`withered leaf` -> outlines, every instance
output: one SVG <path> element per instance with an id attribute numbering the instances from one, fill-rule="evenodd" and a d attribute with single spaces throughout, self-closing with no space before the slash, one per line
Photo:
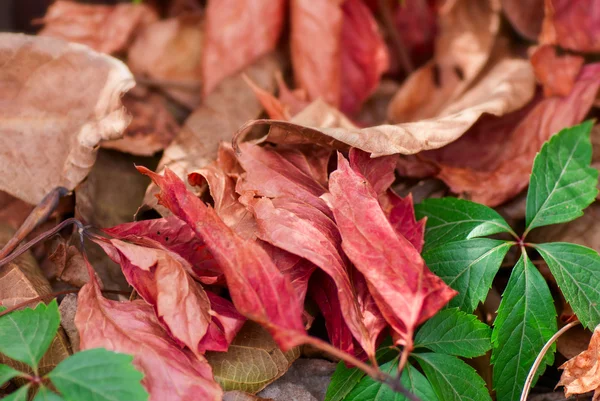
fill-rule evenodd
<path id="1" fill-rule="evenodd" d="M 594 391 L 594 401 L 600 397 L 600 375 L 598 370 L 600 361 L 599 359 L 600 353 L 600 327 L 596 327 L 590 341 L 588 349 L 564 363 L 560 368 L 564 370 L 557 386 L 565 386 L 565 397 L 569 397 L 572 395 L 585 393 L 590 391 Z"/>
<path id="2" fill-rule="evenodd" d="M 584 58 L 580 56 L 565 54 L 567 55 L 558 56 L 554 47 L 547 45 L 543 45 L 535 49 L 531 57 L 531 61 L 536 77 L 544 87 L 544 96 L 551 96 L 555 95 L 562 96 L 568 96 L 572 89 L 580 70 L 584 63 Z"/>
<path id="3" fill-rule="evenodd" d="M 544 0 L 501 0 L 503 13 L 504 13 L 516 31 L 528 39 L 532 40 L 536 40 L 542 28 L 542 24 L 544 17 Z"/>
<path id="4" fill-rule="evenodd" d="M 545 15 L 542 27 L 542 31 L 539 37 L 540 43 L 558 45 L 563 48 L 576 51 L 585 52 L 600 52 L 600 31 L 598 22 L 600 18 L 600 10 L 593 0 L 582 0 L 578 1 L 560 0 L 544 0 L 545 11 Z"/>
<path id="5" fill-rule="evenodd" d="M 4 66 L 0 72 L 0 148 L 11 150 L 2 157 L 0 176 L 0 189 L 35 205 L 55 187 L 62 186 L 72 190 L 87 174 L 95 161 L 96 146 L 103 140 L 120 138 L 129 120 L 120 102 L 121 95 L 134 85 L 133 77 L 124 64 L 117 60 L 97 53 L 83 46 L 48 37 L 35 37 L 18 34 L 2 33 L 0 37 L 0 64 Z M 34 159 L 35 163 L 25 162 Z"/>

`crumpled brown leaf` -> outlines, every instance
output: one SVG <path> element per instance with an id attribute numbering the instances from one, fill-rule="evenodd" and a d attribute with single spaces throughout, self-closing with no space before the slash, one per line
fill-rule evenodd
<path id="1" fill-rule="evenodd" d="M 539 40 L 541 44 L 550 44 L 559 46 L 566 49 L 583 52 L 590 52 L 594 53 L 600 51 L 600 8 L 595 0 L 581 0 L 577 1 L 565 0 L 545 0 L 545 15 Z"/>
<path id="2" fill-rule="evenodd" d="M 114 58 L 97 53 L 83 46 L 48 37 L 35 37 L 18 34 L 1 33 L 0 41 L 0 149 L 11 149 L 9 153 L 4 153 L 0 163 L 0 189 L 5 191 L 29 203 L 36 204 L 55 187 L 62 186 L 71 190 L 87 175 L 95 161 L 96 148 L 100 141 L 119 138 L 130 120 L 120 102 L 120 96 L 134 85 L 133 77 L 125 65 Z"/>
<path id="3" fill-rule="evenodd" d="M 146 25 L 140 31 L 129 48 L 127 63 L 133 73 L 138 77 L 150 79 L 150 83 L 155 82 L 160 85 L 162 90 L 178 102 L 192 109 L 196 108 L 200 104 L 201 98 L 201 65 L 203 54 L 204 25 L 202 14 L 191 14 L 169 19 L 156 21 Z"/>
<path id="4" fill-rule="evenodd" d="M 569 397 L 572 395 L 585 393 L 590 391 L 594 391 L 594 395 L 593 400 L 596 401 L 600 399 L 600 326 L 595 328 L 587 350 L 569 360 L 560 367 L 563 371 L 561 378 L 557 386 L 565 386 L 565 397 Z"/>
<path id="5" fill-rule="evenodd" d="M 88 5 L 70 1 L 59 0 L 50 6 L 45 16 L 40 21 L 45 25 L 38 35 L 61 38 L 71 42 L 84 44 L 100 52 L 111 54 L 126 50 L 137 30 L 145 25 L 158 20 L 158 15 L 152 8 L 145 4 L 119 4 L 114 6 L 102 5 Z"/>
<path id="6" fill-rule="evenodd" d="M 540 82 L 544 89 L 544 95 L 548 97 L 553 95 L 566 96 L 570 93 L 581 68 L 584 63 L 584 58 L 580 56 L 566 54 L 559 56 L 556 52 L 556 48 L 548 45 L 542 45 L 534 50 L 530 58 L 536 77 Z"/>

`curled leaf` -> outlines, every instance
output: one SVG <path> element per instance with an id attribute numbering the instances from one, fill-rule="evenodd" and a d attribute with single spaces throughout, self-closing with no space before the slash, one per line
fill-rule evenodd
<path id="1" fill-rule="evenodd" d="M 600 325 L 594 331 L 587 350 L 572 358 L 566 362 L 560 367 L 563 371 L 561 378 L 557 386 L 564 386 L 565 393 L 565 397 L 569 397 L 572 395 L 585 393 L 590 391 L 594 391 L 594 400 L 600 395 L 600 374 L 598 374 L 600 350 Z"/>

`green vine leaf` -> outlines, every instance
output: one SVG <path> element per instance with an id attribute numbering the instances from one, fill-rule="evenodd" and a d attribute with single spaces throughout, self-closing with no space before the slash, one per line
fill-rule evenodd
<path id="1" fill-rule="evenodd" d="M 65 399 L 59 395 L 50 390 L 46 387 L 42 385 L 38 391 L 33 401 L 65 401 Z"/>
<path id="2" fill-rule="evenodd" d="M 512 273 L 506 288 L 503 294 L 492 334 L 492 363 L 494 367 L 493 379 L 498 401 L 511 401 L 518 400 L 529 371 L 538 354 L 548 340 L 557 331 L 556 314 L 551 293 L 545 280 L 524 252 L 519 260 Z M 547 353 L 537 372 L 537 376 L 544 372 L 545 366 L 553 363 L 555 346 Z"/>
<path id="3" fill-rule="evenodd" d="M 456 308 L 443 310 L 427 321 L 418 331 L 415 338 L 415 348 L 426 348 L 435 352 L 470 358 L 482 355 L 491 349 L 491 328 L 484 323 L 478 320 L 476 316 L 463 312 Z"/>
<path id="4" fill-rule="evenodd" d="M 2 401 L 27 401 L 28 399 L 28 394 L 30 386 L 30 384 L 21 387 L 14 392 L 2 398 Z"/>
<path id="5" fill-rule="evenodd" d="M 535 249 L 539 252 L 548 265 L 562 292 L 575 313 L 584 326 L 592 331 L 600 322 L 600 255 L 595 250 L 582 246 L 569 243 L 548 243 L 535 245 Z"/>
<path id="6" fill-rule="evenodd" d="M 1 386 L 8 381 L 12 379 L 21 375 L 22 375 L 22 373 L 14 369 L 9 366 L 2 364 L 0 364 L 0 386 Z"/>
<path id="7" fill-rule="evenodd" d="M 526 203 L 526 234 L 534 228 L 543 226 L 571 221 L 582 215 L 585 208 L 593 202 L 598 193 L 596 186 L 598 182 L 598 171 L 590 166 L 592 158 L 592 146 L 590 140 L 590 133 L 593 125 L 593 121 L 587 121 L 581 124 L 561 131 L 544 144 L 534 161 Z"/>

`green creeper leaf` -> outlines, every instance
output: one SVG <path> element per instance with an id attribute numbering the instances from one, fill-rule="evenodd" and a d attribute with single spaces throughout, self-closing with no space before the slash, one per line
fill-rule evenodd
<path id="1" fill-rule="evenodd" d="M 30 386 L 29 384 L 26 385 L 21 387 L 14 392 L 3 398 L 2 397 L 2 401 L 27 401 L 28 399 L 28 393 Z"/>
<path id="2" fill-rule="evenodd" d="M 14 369 L 9 366 L 2 364 L 0 364 L 0 386 L 1 386 L 5 383 L 13 378 L 20 376 L 22 373 Z"/>
<path id="3" fill-rule="evenodd" d="M 592 330 L 600 323 L 600 255 L 594 250 L 583 246 L 567 243 L 548 243 L 535 246 L 549 267 L 567 301 L 571 306 L 577 316 L 584 326 Z"/>
<path id="4" fill-rule="evenodd" d="M 416 334 L 415 343 L 416 348 L 426 348 L 432 351 L 452 355 L 470 358 L 482 355 L 491 349 L 491 328 L 484 323 L 478 320 L 476 316 L 463 312 L 456 308 L 451 308 L 440 311 L 423 325 Z"/>
<path id="5" fill-rule="evenodd" d="M 538 354 L 550 337 L 557 331 L 556 314 L 552 296 L 545 280 L 529 259 L 524 253 L 514 269 L 502 297 L 492 335 L 492 363 L 494 367 L 493 379 L 498 401 L 511 401 L 518 400 L 529 371 Z M 544 370 L 546 365 L 553 363 L 555 346 L 546 355 L 537 372 L 538 377 Z"/>
<path id="6" fill-rule="evenodd" d="M 450 197 L 438 199 L 426 199 L 422 203 L 415 205 L 415 212 L 419 219 L 427 217 L 425 240 L 425 250 L 447 243 L 504 232 L 513 232 L 506 221 L 494 210 L 486 206 L 469 201 Z"/>
<path id="7" fill-rule="evenodd" d="M 419 363 L 436 394 L 439 400 L 448 401 L 491 401 L 485 382 L 472 367 L 456 357 L 448 355 L 435 353 L 417 353 L 413 355 Z"/>
<path id="8" fill-rule="evenodd" d="M 36 371 L 40 360 L 47 350 L 52 341 L 56 335 L 60 321 L 60 316 L 56 299 L 46 305 L 40 302 L 35 309 L 28 309 L 12 312 L 0 318 L 0 352 L 11 358 L 24 363 L 30 366 Z"/>
<path id="9" fill-rule="evenodd" d="M 445 283 L 460 293 L 449 301 L 448 307 L 458 307 L 466 312 L 471 313 L 477 307 L 478 303 L 485 299 L 494 278 L 506 254 L 512 245 L 510 242 L 482 238 L 478 239 L 463 240 L 442 245 L 422 254 L 430 270 L 443 279 Z"/>
<path id="10" fill-rule="evenodd" d="M 598 171 L 590 166 L 592 158 L 592 146 L 590 140 L 590 133 L 593 125 L 593 121 L 587 121 L 581 124 L 561 131 L 544 144 L 534 162 L 526 203 L 526 233 L 537 227 L 571 221 L 583 214 L 583 209 L 593 202 L 598 193 L 596 186 L 598 182 Z"/>
<path id="11" fill-rule="evenodd" d="M 59 395 L 53 392 L 43 385 L 38 391 L 33 401 L 65 401 L 65 399 Z"/>
<path id="12" fill-rule="evenodd" d="M 366 375 L 352 390 L 344 399 L 347 401 L 361 401 L 365 400 L 376 401 L 406 401 L 407 399 L 403 395 L 396 393 L 386 385 L 380 382 L 374 380 Z M 438 401 L 437 397 L 430 384 L 427 380 L 417 369 L 408 364 L 403 371 L 401 378 L 401 382 L 404 387 L 422 400 L 433 401 Z M 393 375 L 397 372 L 398 366 L 398 358 L 379 366 L 383 372 Z"/>
<path id="13" fill-rule="evenodd" d="M 144 375 L 132 365 L 133 357 L 129 355 L 113 352 L 100 348 L 83 351 L 75 354 L 59 363 L 59 365 L 47 375 L 66 401 L 78 401 L 82 400 L 95 401 L 112 401 L 116 400 L 143 401 L 148 400 L 148 395 L 140 382 Z"/>

